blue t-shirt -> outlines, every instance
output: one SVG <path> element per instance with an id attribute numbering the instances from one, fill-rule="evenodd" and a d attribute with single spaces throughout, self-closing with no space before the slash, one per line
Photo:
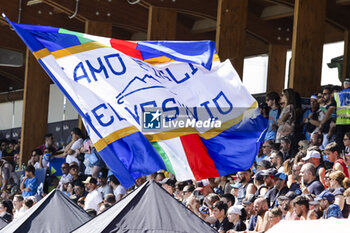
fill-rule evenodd
<path id="1" fill-rule="evenodd" d="M 265 141 L 268 140 L 275 140 L 276 136 L 276 134 L 277 128 L 273 129 L 273 123 L 275 122 L 276 125 L 278 118 L 278 109 L 273 110 L 272 108 L 269 112 L 268 124 L 268 128 L 267 132 L 265 136 Z"/>
<path id="2" fill-rule="evenodd" d="M 34 178 L 29 178 L 24 181 L 24 186 L 25 188 L 29 188 L 32 190 L 28 191 L 24 191 L 23 190 L 22 195 L 25 199 L 25 197 L 34 196 L 37 192 L 38 185 L 38 181 L 36 177 L 32 177 Z"/>

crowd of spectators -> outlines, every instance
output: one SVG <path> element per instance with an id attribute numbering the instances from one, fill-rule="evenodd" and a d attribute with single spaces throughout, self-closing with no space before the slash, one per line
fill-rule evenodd
<path id="1" fill-rule="evenodd" d="M 137 179 L 135 186 L 127 190 L 122 186 L 116 177 L 112 175 L 89 139 L 84 137 L 79 128 L 71 129 L 70 142 L 63 148 L 56 148 L 52 134 L 46 134 L 43 144 L 33 149 L 31 157 L 27 164 L 19 166 L 18 161 L 20 140 L 16 141 L 1 140 L 0 180 L 1 188 L 0 217 L 9 222 L 17 218 L 36 203 L 41 198 L 54 188 L 58 188 L 91 215 L 95 216 L 107 209 L 129 192 L 149 180 L 155 180 L 171 195 L 205 221 L 220 232 L 231 232 L 248 231 L 263 232 L 271 228 L 281 220 L 295 220 L 341 218 L 348 218 L 350 211 L 350 181 L 349 177 L 350 157 L 350 109 L 347 97 L 350 96 L 350 79 L 345 79 L 344 90 L 337 86 L 323 86 L 321 90 L 310 97 L 310 106 L 304 109 L 299 94 L 292 89 L 285 89 L 281 93 L 271 92 L 266 94 L 265 103 L 260 103 L 261 114 L 268 119 L 269 126 L 254 163 L 249 169 L 225 176 L 198 181 L 186 181 L 178 182 L 170 172 L 162 171 Z M 61 166 L 62 175 L 58 177 L 51 174 L 49 167 L 57 159 L 63 159 Z M 36 173 L 41 169 L 47 169 L 41 184 Z M 20 167 L 25 171 L 23 175 L 18 175 Z"/>

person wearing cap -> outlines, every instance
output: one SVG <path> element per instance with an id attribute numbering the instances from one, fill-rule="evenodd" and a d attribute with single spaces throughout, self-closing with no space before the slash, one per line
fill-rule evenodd
<path id="1" fill-rule="evenodd" d="M 293 201 L 294 209 L 296 214 L 300 219 L 301 220 L 306 220 L 307 218 L 307 214 L 309 210 L 309 199 L 307 197 L 303 196 L 297 196 Z"/>
<path id="2" fill-rule="evenodd" d="M 324 182 L 325 172 L 326 170 L 321 160 L 321 153 L 318 149 L 317 147 L 310 147 L 307 152 L 307 155 L 303 158 L 301 159 L 307 163 L 312 163 L 316 168 L 316 179 L 319 180 L 324 186 Z"/>
<path id="3" fill-rule="evenodd" d="M 268 189 L 268 188 L 264 183 L 264 176 L 262 175 L 263 173 L 262 171 L 258 171 L 254 176 L 254 185 L 256 186 L 257 190 L 254 195 L 256 199 L 257 198 L 260 196 L 264 196 L 266 193 Z"/>
<path id="4" fill-rule="evenodd" d="M 282 212 L 283 216 L 283 219 L 288 220 L 299 220 L 299 218 L 296 214 L 293 207 L 292 201 L 298 196 L 295 192 L 291 191 L 289 191 L 289 192 L 282 196 L 281 196 L 278 198 L 279 206 L 278 206 Z"/>
<path id="5" fill-rule="evenodd" d="M 334 93 L 334 99 L 336 103 L 336 131 L 335 140 L 340 147 L 343 148 L 344 146 L 343 141 L 342 141 L 344 136 L 347 131 L 350 131 L 350 77 L 346 77 L 344 80 L 343 85 L 344 89 L 342 91 Z"/>
<path id="6" fill-rule="evenodd" d="M 243 201 L 243 205 L 247 214 L 247 217 L 246 226 L 248 226 L 248 230 L 251 231 L 252 231 L 256 228 L 255 227 L 257 220 L 257 215 L 255 214 L 254 207 L 254 202 L 256 198 L 255 197 L 253 194 L 250 194 L 246 196 L 246 197 Z"/>
<path id="7" fill-rule="evenodd" d="M 95 211 L 98 212 L 101 204 L 102 204 L 103 200 L 101 193 L 97 191 L 97 181 L 96 179 L 92 177 L 88 177 L 83 183 L 84 183 L 87 189 L 88 193 L 85 199 L 84 210 L 91 209 L 97 210 Z"/>
<path id="8" fill-rule="evenodd" d="M 210 216 L 209 209 L 208 207 L 203 205 L 204 206 L 200 206 L 199 209 L 199 217 L 206 222 L 208 222 L 208 217 Z"/>
<path id="9" fill-rule="evenodd" d="M 277 202 L 278 197 L 286 194 L 289 190 L 286 184 L 288 178 L 286 174 L 284 173 L 277 173 L 273 175 L 274 184 L 274 188 L 270 189 L 265 195 L 265 198 L 268 202 L 269 207 L 272 208 L 278 205 L 278 200 Z"/>
<path id="10" fill-rule="evenodd" d="M 324 187 L 322 183 L 318 180 L 316 178 L 316 167 L 311 163 L 307 163 L 303 165 L 300 172 L 301 180 L 301 190 L 303 194 L 312 194 L 317 195 L 321 193 L 324 189 Z"/>
<path id="11" fill-rule="evenodd" d="M 350 178 L 348 170 L 344 160 L 341 157 L 341 150 L 339 146 L 336 142 L 332 142 L 326 146 L 325 150 L 324 150 L 327 156 L 327 158 L 330 162 L 334 163 L 333 168 L 334 171 L 340 171 L 344 173 L 347 178 Z"/>
<path id="12" fill-rule="evenodd" d="M 309 140 L 311 135 L 315 132 L 318 132 L 320 124 L 320 122 L 324 116 L 324 112 L 319 108 L 319 105 L 317 101 L 317 96 L 313 94 L 310 98 L 310 108 L 305 111 L 303 115 L 304 130 L 306 139 Z"/>
<path id="13" fill-rule="evenodd" d="M 328 190 L 324 190 L 323 192 L 318 195 L 315 199 L 316 200 L 314 201 L 319 203 L 319 207 L 323 214 L 322 218 L 327 218 L 327 211 L 328 207 L 334 203 L 335 199 L 334 195 L 330 192 Z"/>
<path id="14" fill-rule="evenodd" d="M 112 189 L 110 185 L 108 185 L 107 181 L 107 177 L 108 173 L 107 169 L 103 169 L 98 173 L 97 177 L 98 187 L 97 189 L 99 193 L 100 192 L 102 196 L 103 199 L 107 194 L 112 193 Z"/>
<path id="15" fill-rule="evenodd" d="M 247 194 L 253 194 L 256 192 L 256 188 L 254 185 L 252 180 L 251 179 L 251 173 L 250 169 L 249 169 L 245 171 L 241 171 L 237 173 L 238 180 L 242 185 L 243 186 L 239 187 L 237 198 L 237 204 L 242 204 L 243 199 L 244 199 Z"/>
<path id="16" fill-rule="evenodd" d="M 226 233 L 233 233 L 241 231 L 245 231 L 247 229 L 246 225 L 244 221 L 246 220 L 247 214 L 244 207 L 241 205 L 236 205 L 231 207 L 230 207 L 227 212 L 229 223 L 230 221 L 233 225 L 233 229 L 231 229 Z"/>

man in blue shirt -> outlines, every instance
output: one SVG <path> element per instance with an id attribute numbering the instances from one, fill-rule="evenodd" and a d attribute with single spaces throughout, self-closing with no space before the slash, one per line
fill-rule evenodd
<path id="1" fill-rule="evenodd" d="M 277 128 L 277 121 L 279 117 L 280 109 L 279 103 L 280 99 L 280 96 L 275 92 L 270 92 L 266 94 L 266 103 L 270 109 L 269 113 L 268 122 L 268 128 L 264 141 L 269 140 L 270 140 L 274 141 L 276 136 Z"/>
<path id="2" fill-rule="evenodd" d="M 25 197 L 34 196 L 37 192 L 38 184 L 39 186 L 37 178 L 35 176 L 35 170 L 34 166 L 30 165 L 26 168 L 25 172 L 25 176 L 22 182 L 21 183 L 20 188 L 22 192 L 22 195 L 25 199 Z"/>

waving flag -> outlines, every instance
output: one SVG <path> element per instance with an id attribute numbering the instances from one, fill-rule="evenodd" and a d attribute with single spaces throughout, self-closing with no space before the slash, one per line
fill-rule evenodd
<path id="1" fill-rule="evenodd" d="M 210 41 L 182 42 L 176 41 L 151 41 L 139 42 L 125 41 L 94 36 L 51 27 L 19 24 L 10 22 L 12 26 L 27 45 L 49 76 L 72 103 L 82 117 L 91 139 L 105 162 L 125 187 L 131 187 L 137 177 L 149 174 L 162 169 L 166 169 L 174 174 L 178 180 L 201 179 L 221 176 L 250 168 L 259 149 L 259 140 L 267 124 L 265 119 L 259 114 L 257 103 L 242 84 L 236 72 L 229 61 L 221 63 L 216 54 L 214 43 Z"/>

